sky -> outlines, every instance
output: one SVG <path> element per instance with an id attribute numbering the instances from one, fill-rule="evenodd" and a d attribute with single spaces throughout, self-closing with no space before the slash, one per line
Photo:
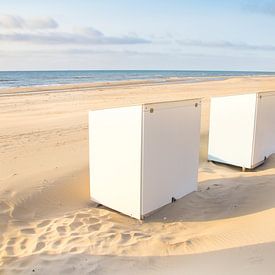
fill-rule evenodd
<path id="1" fill-rule="evenodd" d="M 275 0 L 233 0 L 229 1 L 207 0 L 96 0 L 49 0 L 45 1 L 29 0 L 0 0 L 0 70 L 83 70 L 87 69 L 104 70 L 134 69 L 171 70 L 226 70 L 259 71 L 275 71 Z"/>

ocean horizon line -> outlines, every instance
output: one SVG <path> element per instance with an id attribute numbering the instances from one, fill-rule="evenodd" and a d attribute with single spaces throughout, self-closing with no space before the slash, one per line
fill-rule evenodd
<path id="1" fill-rule="evenodd" d="M 243 72 L 254 73 L 252 72 L 259 73 L 265 73 L 263 72 L 270 73 L 275 73 L 275 69 L 274 71 L 270 70 L 220 70 L 197 69 L 50 69 L 52 70 L 46 69 L 40 69 L 36 70 L 0 70 L 0 73 L 5 72 L 70 72 L 83 71 L 102 72 L 111 71 L 115 72 L 128 71 L 139 71 L 158 72 L 156 71 L 163 72 L 167 72 L 165 71 L 174 72 Z"/>

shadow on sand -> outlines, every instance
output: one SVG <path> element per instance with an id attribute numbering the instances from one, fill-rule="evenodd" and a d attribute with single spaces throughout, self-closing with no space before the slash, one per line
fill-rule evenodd
<path id="1" fill-rule="evenodd" d="M 1 274 L 82 274 L 130 274 L 134 275 L 145 274 L 167 274 L 202 275 L 209 274 L 216 275 L 220 274 L 227 275 L 242 275 L 247 274 L 251 275 L 266 274 L 274 274 L 275 268 L 275 264 L 273 255 L 275 254 L 275 243 L 265 243 L 237 248 L 233 248 L 197 254 L 173 256 L 125 256 L 105 255 L 99 256 L 83 253 L 76 254 L 64 253 L 51 255 L 45 253 L 33 255 L 25 257 L 19 257 L 15 259 L 7 259 L 7 263 L 0 271 Z"/>

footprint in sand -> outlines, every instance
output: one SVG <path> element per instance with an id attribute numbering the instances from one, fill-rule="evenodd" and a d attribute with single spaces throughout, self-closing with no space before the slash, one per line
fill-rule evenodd
<path id="1" fill-rule="evenodd" d="M 101 228 L 101 224 L 97 223 L 98 224 L 93 224 L 88 226 L 88 231 L 91 232 L 97 231 Z"/>
<path id="2" fill-rule="evenodd" d="M 90 218 L 84 221 L 88 224 L 94 224 L 99 222 L 99 219 L 95 218 Z"/>
<path id="3" fill-rule="evenodd" d="M 5 250 L 7 255 L 10 256 L 14 255 L 14 250 L 13 246 L 7 246 Z"/>
<path id="4" fill-rule="evenodd" d="M 75 237 L 70 239 L 69 239 L 67 243 L 69 244 L 75 242 L 76 242 L 82 239 L 80 238 L 82 237 Z"/>
<path id="5" fill-rule="evenodd" d="M 81 222 L 72 222 L 70 225 L 71 230 L 74 230 L 78 228 L 84 224 Z"/>
<path id="6" fill-rule="evenodd" d="M 25 239 L 24 239 L 20 242 L 20 246 L 21 250 L 27 249 L 26 248 L 26 244 L 28 240 L 26 237 Z"/>
<path id="7" fill-rule="evenodd" d="M 7 243 L 7 245 L 11 245 L 10 246 L 15 244 L 17 240 L 18 239 L 14 237 L 10 239 Z"/>
<path id="8" fill-rule="evenodd" d="M 147 239 L 151 238 L 151 235 L 146 234 L 141 232 L 135 232 L 133 236 L 137 238 L 138 239 Z"/>
<path id="9" fill-rule="evenodd" d="M 43 221 L 36 226 L 39 228 L 40 228 L 48 226 L 51 222 L 51 220 L 45 220 Z"/>
<path id="10" fill-rule="evenodd" d="M 67 232 L 66 226 L 58 226 L 56 230 L 57 230 L 59 234 L 63 234 Z"/>
<path id="11" fill-rule="evenodd" d="M 122 233 L 121 236 L 121 241 L 119 242 L 124 243 L 125 243 L 129 241 L 131 239 L 131 235 L 128 233 Z"/>
<path id="12" fill-rule="evenodd" d="M 21 232 L 25 234 L 35 234 L 36 233 L 34 229 L 32 228 L 24 228 L 26 229 L 21 229 Z"/>
<path id="13" fill-rule="evenodd" d="M 34 248 L 34 252 L 38 252 L 42 250 L 45 246 L 45 243 L 43 242 L 38 242 L 35 249 Z"/>
<path id="14" fill-rule="evenodd" d="M 190 239 L 188 240 L 186 240 L 185 243 L 189 246 L 193 245 L 193 241 Z"/>
<path id="15" fill-rule="evenodd" d="M 47 234 L 45 234 L 47 233 L 43 234 L 38 237 L 38 241 L 43 241 L 47 240 Z"/>
<path id="16" fill-rule="evenodd" d="M 86 218 L 90 216 L 90 214 L 80 213 L 78 214 L 76 214 L 75 218 L 78 219 Z"/>
<path id="17" fill-rule="evenodd" d="M 76 252 L 78 252 L 78 249 L 75 247 L 71 248 L 70 251 L 71 253 Z"/>
<path id="18" fill-rule="evenodd" d="M 59 247 L 61 245 L 62 241 L 61 240 L 57 240 L 59 241 L 55 241 L 52 245 L 52 249 L 53 247 L 54 249 Z"/>

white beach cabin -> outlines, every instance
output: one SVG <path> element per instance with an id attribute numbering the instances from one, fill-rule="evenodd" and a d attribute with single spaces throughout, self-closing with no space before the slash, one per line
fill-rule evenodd
<path id="1" fill-rule="evenodd" d="M 199 152 L 201 103 L 200 99 L 169 102 L 147 104 L 136 106 L 98 110 L 89 112 L 89 143 L 90 165 L 90 191 L 92 200 L 120 212 L 138 219 L 142 219 L 150 213 L 163 206 L 196 190 L 199 158 Z"/>
<path id="2" fill-rule="evenodd" d="M 275 92 L 258 92 L 258 93 L 221 97 L 216 97 L 211 99 L 210 121 L 208 159 L 214 161 L 233 165 L 241 167 L 244 169 L 253 169 L 262 163 L 273 153 L 275 153 Z"/>

